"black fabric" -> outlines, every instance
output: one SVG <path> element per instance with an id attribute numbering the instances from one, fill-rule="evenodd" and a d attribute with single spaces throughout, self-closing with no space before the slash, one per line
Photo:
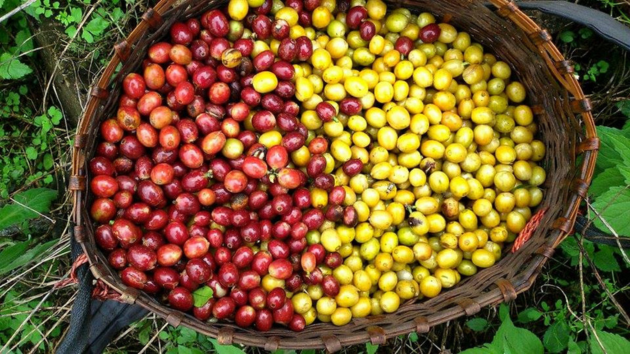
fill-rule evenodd
<path id="1" fill-rule="evenodd" d="M 100 354 L 104 350 L 119 332 L 123 330 L 131 324 L 144 318 L 148 313 L 148 311 L 139 306 L 135 305 L 124 304 L 110 300 L 104 302 L 95 300 L 92 302 L 91 315 L 92 320 L 89 338 L 89 345 L 83 353 Z"/>
<path id="2" fill-rule="evenodd" d="M 89 309 L 91 302 L 92 285 L 93 277 L 90 271 L 87 263 L 77 268 L 77 276 L 80 286 L 71 313 L 70 328 L 63 341 L 56 351 L 60 354 L 66 354 L 83 353 L 88 344 L 90 329 L 91 318 Z M 71 257 L 74 262 L 83 252 L 82 247 L 74 240 L 73 228 L 70 228 L 71 232 Z"/>
<path id="3" fill-rule="evenodd" d="M 63 341 L 57 349 L 57 354 L 100 354 L 120 331 L 147 315 L 148 311 L 139 306 L 120 303 L 110 300 L 104 302 L 91 299 L 93 287 L 93 278 L 87 263 L 77 268 L 77 278 L 79 282 L 79 289 L 71 313 L 70 327 Z M 71 256 L 74 262 L 83 252 L 81 247 L 75 240 L 71 230 Z"/>
<path id="4" fill-rule="evenodd" d="M 630 28 L 621 23 L 610 16 L 597 10 L 573 3 L 565 1 L 518 1 L 518 5 L 520 9 L 537 10 L 549 14 L 568 19 L 586 26 L 598 33 L 602 38 L 630 51 Z"/>
<path id="5" fill-rule="evenodd" d="M 595 243 L 608 245 L 625 249 L 630 249 L 630 237 L 625 236 L 621 236 L 618 238 L 602 231 L 593 225 L 592 221 L 582 215 L 578 215 L 574 227 L 574 231 L 584 236 L 588 240 Z"/>
<path id="6" fill-rule="evenodd" d="M 630 29 L 618 21 L 606 14 L 597 10 L 573 3 L 564 1 L 532 1 L 530 2 L 519 2 L 518 6 L 523 9 L 535 9 L 553 15 L 565 18 L 584 25 L 598 33 L 601 37 L 630 51 Z"/>

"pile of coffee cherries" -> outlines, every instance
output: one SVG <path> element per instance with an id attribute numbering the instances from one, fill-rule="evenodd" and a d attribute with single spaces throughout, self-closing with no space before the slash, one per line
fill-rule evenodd
<path id="1" fill-rule="evenodd" d="M 501 259 L 503 249 L 523 229 L 542 198 L 544 144 L 535 138 L 538 130 L 522 84 L 516 81 L 509 65 L 486 51 L 467 34 L 425 12 L 417 15 L 404 8 L 390 9 L 380 0 L 231 0 L 226 8 L 208 11 L 200 17 L 173 24 L 167 41 L 152 44 L 139 72 L 125 76 L 117 114 L 100 125 L 100 140 L 89 164 L 92 220 L 98 224 L 94 238 L 126 285 L 154 295 L 159 301 L 203 320 L 226 320 L 267 332 L 275 323 L 299 332 L 317 320 L 341 326 L 356 318 L 395 312 L 403 302 L 432 297 Z"/>

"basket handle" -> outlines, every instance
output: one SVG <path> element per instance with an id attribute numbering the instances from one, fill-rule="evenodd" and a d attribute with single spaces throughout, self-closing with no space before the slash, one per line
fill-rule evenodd
<path id="1" fill-rule="evenodd" d="M 523 9 L 536 10 L 552 15 L 560 17 L 579 23 L 592 29 L 604 39 L 621 47 L 630 52 L 630 27 L 624 25 L 610 16 L 600 11 L 588 7 L 565 1 L 517 1 L 518 6 Z"/>

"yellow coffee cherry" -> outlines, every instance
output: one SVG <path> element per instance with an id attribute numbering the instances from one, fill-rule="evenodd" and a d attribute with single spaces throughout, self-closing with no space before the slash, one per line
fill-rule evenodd
<path id="1" fill-rule="evenodd" d="M 319 29 L 326 28 L 331 21 L 332 17 L 331 12 L 326 7 L 320 6 L 313 10 L 312 17 L 312 22 L 313 26 Z"/>
<path id="2" fill-rule="evenodd" d="M 376 101 L 380 103 L 384 103 L 391 102 L 394 96 L 394 89 L 392 84 L 388 82 L 381 81 L 374 87 L 374 93 Z"/>
<path id="3" fill-rule="evenodd" d="M 321 242 L 325 249 L 329 252 L 334 252 L 338 251 L 341 246 L 341 241 L 337 232 L 335 229 L 326 229 L 321 235 Z"/>
<path id="4" fill-rule="evenodd" d="M 400 304 L 400 299 L 399 295 L 395 292 L 391 291 L 386 291 L 382 296 L 379 302 L 381 308 L 384 312 L 389 313 L 395 312 L 399 308 Z"/>
<path id="5" fill-rule="evenodd" d="M 390 213 L 386 211 L 374 211 L 370 216 L 369 221 L 371 225 L 378 229 L 382 229 L 383 230 L 389 228 L 392 223 L 393 219 Z"/>
<path id="6" fill-rule="evenodd" d="M 265 71 L 259 73 L 254 76 L 252 80 L 252 84 L 255 90 L 260 93 L 267 93 L 275 90 L 278 84 L 278 80 L 275 74 L 269 71 Z"/>
<path id="7" fill-rule="evenodd" d="M 414 254 L 412 249 L 408 247 L 403 245 L 399 245 L 394 248 L 392 252 L 392 255 L 394 259 L 394 261 L 405 264 L 410 263 L 415 259 Z"/>
<path id="8" fill-rule="evenodd" d="M 390 109 L 387 113 L 386 118 L 389 125 L 393 128 L 397 130 L 401 130 L 409 127 L 410 123 L 410 116 L 408 111 L 403 107 L 397 106 Z"/>
<path id="9" fill-rule="evenodd" d="M 431 298 L 437 296 L 441 292 L 442 286 L 441 282 L 436 277 L 432 276 L 427 276 L 421 280 L 420 287 L 420 293 L 426 297 Z"/>
<path id="10" fill-rule="evenodd" d="M 344 87 L 349 94 L 355 97 L 361 98 L 367 94 L 368 90 L 368 84 L 363 78 L 359 77 L 348 77 L 344 83 Z"/>
<path id="11" fill-rule="evenodd" d="M 383 273 L 380 278 L 378 284 L 379 289 L 383 291 L 390 291 L 394 289 L 398 281 L 398 277 L 394 271 L 388 271 L 384 273 Z"/>
<path id="12" fill-rule="evenodd" d="M 380 129 L 377 134 L 377 140 L 380 146 L 388 150 L 393 150 L 397 146 L 398 135 L 395 129 L 387 126 Z"/>
<path id="13" fill-rule="evenodd" d="M 475 266 L 482 268 L 487 268 L 495 264 L 495 256 L 489 251 L 485 249 L 478 249 L 473 252 L 472 257 L 472 261 Z"/>

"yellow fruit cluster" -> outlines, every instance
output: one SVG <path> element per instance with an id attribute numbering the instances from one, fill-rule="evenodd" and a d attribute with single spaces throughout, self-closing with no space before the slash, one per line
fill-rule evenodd
<path id="1" fill-rule="evenodd" d="M 514 76 L 509 65 L 487 52 L 466 33 L 446 23 L 439 23 L 440 36 L 431 44 L 419 40 L 422 29 L 437 22 L 429 12 L 416 15 L 403 7 L 389 12 L 382 0 L 352 1 L 351 6 L 364 5 L 377 33 L 369 41 L 362 39 L 359 30 L 348 30 L 345 13 L 336 11 L 336 0 L 324 0 L 312 13 L 312 27 L 305 28 L 297 24 L 298 12 L 287 6 L 275 13 L 276 18 L 282 18 L 291 24 L 290 38 L 306 36 L 313 40 L 313 54 L 308 62 L 295 64 L 296 97 L 302 104 L 301 122 L 309 129 L 309 141 L 317 136 L 326 136 L 331 142 L 325 172 L 334 174 L 337 184 L 346 190 L 345 205 L 353 205 L 358 214 L 358 225 L 354 228 L 326 221 L 323 226 L 307 235 L 308 243 L 321 243 L 328 252 L 339 252 L 344 259 L 343 265 L 333 270 L 323 267 L 324 274 L 332 274 L 342 286 L 336 298 L 324 296 L 320 285 L 309 286 L 305 293 L 294 293 L 292 302 L 309 324 L 316 319 L 338 325 L 347 324 L 352 318 L 395 312 L 402 302 L 410 299 L 437 296 L 443 289 L 453 287 L 465 276 L 472 276 L 481 268 L 490 267 L 501 258 L 504 245 L 514 240 L 532 216 L 532 209 L 541 203 L 543 193 L 539 187 L 545 180 L 545 170 L 538 164 L 545 156 L 545 145 L 535 138 L 538 130 L 531 108 L 525 104 L 526 89 Z M 362 113 L 350 116 L 340 113 L 339 103 L 349 96 L 360 100 Z M 330 102 L 339 112 L 333 121 L 323 122 L 315 111 L 320 102 Z M 359 159 L 364 165 L 362 173 L 349 177 L 340 166 L 349 159 Z M 293 165 L 304 168 L 311 157 L 306 146 L 291 154 Z M 267 49 L 277 52 L 280 42 L 271 38 L 268 42 L 256 41 L 253 56 Z M 267 77 L 259 83 L 254 78 L 254 87 L 261 92 L 271 92 L 277 83 L 277 79 Z M 312 189 L 313 207 L 326 206 L 328 196 L 324 190 Z M 410 38 L 414 46 L 405 56 L 395 47 L 400 37 Z"/>

